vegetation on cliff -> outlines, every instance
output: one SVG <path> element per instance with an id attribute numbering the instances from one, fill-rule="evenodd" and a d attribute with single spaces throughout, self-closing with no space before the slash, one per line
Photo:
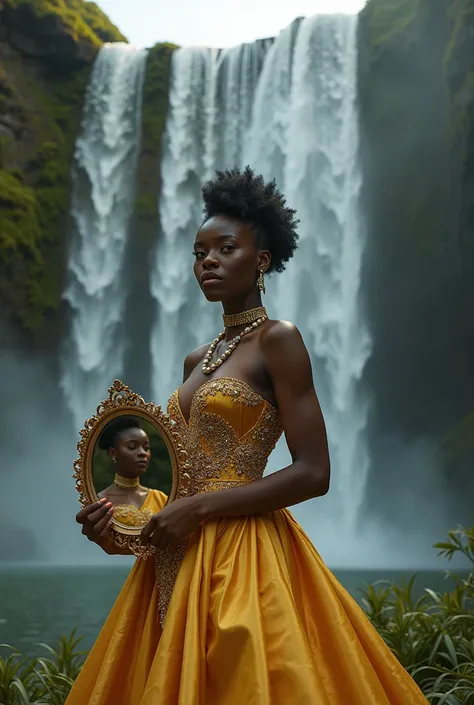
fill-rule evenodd
<path id="1" fill-rule="evenodd" d="M 70 184 L 70 166 L 92 62 L 103 41 L 124 39 L 95 4 L 74 0 L 43 0 L 36 2 L 25 0 L 6 0 L 1 16 L 0 53 L 0 307 L 29 331 L 41 329 L 46 317 L 59 307 L 63 282 Z"/>
<path id="2" fill-rule="evenodd" d="M 369 5 L 364 12 L 363 19 L 367 26 L 371 41 L 371 51 L 373 52 L 378 46 L 382 47 L 388 42 L 393 40 L 398 33 L 410 27 L 419 12 L 421 0 L 399 0 L 395 3 L 394 0 L 370 0 Z M 402 41 L 406 41 L 405 35 Z"/>
<path id="3" fill-rule="evenodd" d="M 128 41 L 95 3 L 82 0 L 11 0 L 5 0 L 2 16 L 2 23 L 10 39 L 26 53 L 48 59 L 61 58 L 68 63 L 87 63 L 93 60 L 97 51 L 104 42 Z"/>
<path id="4" fill-rule="evenodd" d="M 159 43 L 152 47 L 148 54 L 143 88 L 141 134 L 141 146 L 138 163 L 135 204 L 131 227 L 132 231 L 133 243 L 128 260 L 129 272 L 128 290 L 131 291 L 128 302 L 128 335 L 131 339 L 140 341 L 140 346 L 130 346 L 126 363 L 127 375 L 132 387 L 138 389 L 150 389 L 150 356 L 146 353 L 150 348 L 150 337 L 155 318 L 155 310 L 150 299 L 151 284 L 150 280 L 151 268 L 143 263 L 148 263 L 159 233 L 159 218 L 158 209 L 161 180 L 160 170 L 162 141 L 168 109 L 172 55 L 177 46 L 165 43 Z"/>
<path id="5" fill-rule="evenodd" d="M 155 45 L 149 50 L 144 81 L 142 107 L 142 140 L 137 179 L 137 194 L 135 206 L 135 221 L 141 236 L 146 240 L 146 244 L 150 245 L 155 239 L 158 227 L 158 199 L 160 188 L 160 173 L 161 147 L 168 108 L 172 53 L 178 47 L 167 43 L 160 43 Z"/>
<path id="6" fill-rule="evenodd" d="M 88 67 L 70 74 L 44 74 L 38 66 L 13 53 L 5 58 L 5 72 L 10 82 L 8 91 L 0 95 L 2 107 L 0 121 L 6 126 L 0 153 L 0 177 L 2 196 L 0 242 L 2 253 L 0 268 L 0 297 L 4 307 L 26 328 L 30 330 L 41 327 L 45 313 L 59 306 L 62 283 L 63 261 L 66 242 L 65 229 L 70 190 L 69 171 L 75 136 L 78 127 L 82 102 L 89 74 Z"/>

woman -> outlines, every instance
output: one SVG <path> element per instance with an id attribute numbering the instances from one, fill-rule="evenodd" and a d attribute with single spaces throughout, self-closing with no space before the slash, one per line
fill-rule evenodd
<path id="1" fill-rule="evenodd" d="M 154 516 L 141 534 L 143 541 L 159 548 L 156 561 L 137 561 L 67 701 L 68 705 L 293 705 L 421 705 L 427 701 L 357 605 L 324 564 L 307 537 L 285 507 L 328 492 L 330 471 L 325 427 L 313 383 L 309 356 L 298 330 L 291 323 L 269 320 L 261 303 L 265 274 L 282 270 L 297 246 L 295 215 L 273 183 L 266 184 L 248 168 L 220 173 L 203 188 L 206 218 L 194 242 L 195 275 L 207 300 L 223 302 L 225 330 L 215 341 L 192 352 L 185 360 L 183 385 L 171 396 L 168 411 L 183 432 L 192 466 L 192 484 L 179 484 L 183 495 Z M 107 541 L 111 510 L 96 504 L 79 512 L 78 519 L 88 537 Z M 266 460 L 283 430 L 293 459 L 290 466 L 263 478 Z"/>
<path id="2" fill-rule="evenodd" d="M 143 487 L 140 483 L 140 479 L 148 470 L 151 458 L 150 440 L 145 431 L 141 428 L 139 420 L 133 416 L 119 416 L 107 424 L 100 437 L 98 443 L 99 448 L 107 453 L 111 460 L 115 471 L 114 483 L 98 493 L 98 498 L 106 498 L 110 502 L 109 506 L 114 506 L 114 518 L 121 523 L 131 526 L 140 526 L 146 524 L 156 512 L 163 508 L 167 500 L 166 495 L 160 491 Z"/>

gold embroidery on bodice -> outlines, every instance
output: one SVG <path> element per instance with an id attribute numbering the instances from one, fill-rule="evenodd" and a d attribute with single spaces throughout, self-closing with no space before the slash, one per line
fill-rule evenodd
<path id="1" fill-rule="evenodd" d="M 189 423 L 185 421 L 179 402 L 179 389 L 171 396 L 168 406 L 168 414 L 178 426 L 183 438 L 191 468 L 191 479 L 188 494 L 219 490 L 251 482 L 262 477 L 269 456 L 281 433 L 281 424 L 278 410 L 258 394 L 246 383 L 237 379 L 223 377 L 209 380 L 196 390 L 192 398 Z M 178 482 L 178 493 L 182 487 L 186 484 Z"/>
<path id="2" fill-rule="evenodd" d="M 125 525 L 134 527 L 143 525 L 147 523 L 156 512 L 152 509 L 148 508 L 140 509 L 130 505 L 119 504 L 114 506 L 114 520 Z"/>
<path id="3" fill-rule="evenodd" d="M 209 380 L 196 390 L 192 399 L 189 422 L 185 421 L 179 401 L 179 389 L 170 397 L 167 410 L 168 416 L 173 420 L 187 450 L 191 476 L 178 478 L 178 497 L 230 488 L 251 482 L 262 477 L 269 456 L 282 432 L 279 411 L 254 391 L 246 382 L 232 378 L 222 377 Z M 186 541 L 182 541 L 174 553 L 158 551 L 155 560 L 156 582 L 158 590 L 158 607 L 160 622 L 163 626 L 174 586 L 186 548 Z"/>

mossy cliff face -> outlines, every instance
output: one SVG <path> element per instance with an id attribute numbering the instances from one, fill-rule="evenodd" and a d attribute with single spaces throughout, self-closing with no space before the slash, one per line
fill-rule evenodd
<path id="1" fill-rule="evenodd" d="M 472 469 L 474 465 L 474 247 L 474 0 L 454 0 L 449 4 L 448 15 L 451 22 L 452 32 L 444 57 L 444 72 L 449 91 L 451 108 L 450 115 L 450 131 L 453 210 L 453 230 L 454 242 L 459 258 L 458 299 L 452 301 L 452 309 L 457 321 L 460 335 L 452 340 L 453 345 L 459 346 L 462 361 L 456 374 L 463 377 L 465 386 L 459 417 L 446 434 L 441 448 L 446 469 L 450 477 L 459 477 L 467 491 L 472 517 L 472 500 L 474 489 Z"/>
<path id="2" fill-rule="evenodd" d="M 23 0 L 6 0 L 1 15 L 0 40 L 0 309 L 24 329 L 38 331 L 59 307 L 63 282 L 68 207 L 70 190 L 69 171 L 75 140 L 81 117 L 83 100 L 92 63 L 103 40 L 124 40 L 94 3 L 85 3 L 79 0 L 49 0 L 30 2 Z"/>
<path id="3" fill-rule="evenodd" d="M 160 191 L 160 175 L 161 147 L 167 114 L 170 83 L 172 54 L 178 48 L 174 45 L 165 43 L 158 43 L 149 50 L 146 67 L 143 90 L 141 147 L 137 178 L 137 196 L 135 206 L 135 229 L 141 240 L 148 246 L 152 246 L 156 238 L 158 226 L 158 199 Z"/>
<path id="4" fill-rule="evenodd" d="M 98 49 L 105 42 L 113 42 L 126 41 L 126 39 L 104 14 L 95 3 L 82 0 L 6 0 L 2 16 L 4 32 L 9 41 L 28 56 L 64 62 L 68 66 L 93 62 Z"/>
<path id="5" fill-rule="evenodd" d="M 405 438 L 428 437 L 438 439 L 448 433 L 452 452 L 456 427 L 468 418 L 474 406 L 474 337 L 472 325 L 474 313 L 474 0 L 370 0 L 361 15 L 359 34 L 360 57 L 359 74 L 363 163 L 365 180 L 363 198 L 368 224 L 368 243 L 366 257 L 366 305 L 376 347 L 367 371 L 375 397 L 374 415 L 378 434 L 390 430 Z M 464 476 L 465 452 L 458 466 L 456 471 Z M 403 481 L 403 467 L 393 482 Z M 387 477 L 382 472 L 384 489 L 387 493 Z"/>
<path id="6" fill-rule="evenodd" d="M 137 173 L 136 198 L 131 230 L 131 246 L 128 260 L 129 268 L 129 310 L 126 316 L 129 328 L 128 337 L 132 340 L 140 340 L 140 346 L 130 346 L 126 363 L 128 380 L 131 386 L 145 394 L 150 387 L 150 357 L 147 352 L 150 348 L 149 340 L 156 313 L 154 303 L 150 298 L 151 283 L 149 279 L 152 269 L 150 265 L 159 232 L 159 196 L 161 189 L 160 170 L 162 141 L 168 109 L 172 56 L 177 46 L 161 42 L 152 47 L 148 54 L 143 88 L 141 146 Z"/>

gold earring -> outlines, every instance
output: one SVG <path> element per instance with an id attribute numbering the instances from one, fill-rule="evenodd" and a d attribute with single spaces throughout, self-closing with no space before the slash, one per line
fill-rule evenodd
<path id="1" fill-rule="evenodd" d="M 257 286 L 261 293 L 265 294 L 265 289 L 264 274 L 263 270 L 259 270 L 259 275 L 257 281 Z"/>

